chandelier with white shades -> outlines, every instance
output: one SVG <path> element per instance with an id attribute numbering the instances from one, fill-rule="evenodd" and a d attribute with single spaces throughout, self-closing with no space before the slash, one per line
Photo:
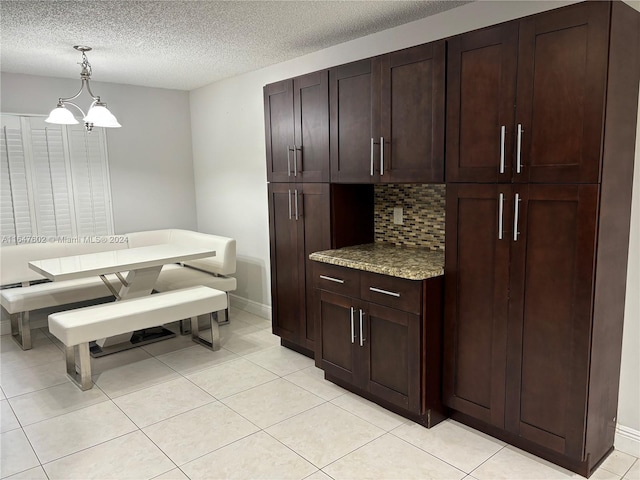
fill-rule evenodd
<path id="1" fill-rule="evenodd" d="M 114 128 L 121 127 L 116 118 L 106 107 L 106 103 L 102 102 L 99 96 L 95 96 L 91 90 L 89 83 L 92 72 L 92 68 L 86 56 L 86 52 L 91 51 L 92 47 L 76 45 L 74 48 L 82 53 L 81 73 L 80 74 L 82 84 L 79 91 L 73 96 L 66 98 L 59 98 L 57 107 L 53 109 L 45 121 L 49 123 L 58 124 L 77 124 L 79 123 L 70 110 L 66 108 L 68 104 L 74 107 L 82 114 L 86 130 L 89 132 L 95 127 L 99 127 Z M 86 115 L 82 109 L 71 101 L 80 96 L 85 87 L 87 91 L 93 100 Z"/>

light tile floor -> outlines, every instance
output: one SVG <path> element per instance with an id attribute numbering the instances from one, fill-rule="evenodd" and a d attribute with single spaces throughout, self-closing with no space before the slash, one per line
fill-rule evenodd
<path id="1" fill-rule="evenodd" d="M 279 339 L 271 334 L 268 321 L 242 311 L 233 309 L 231 325 L 221 326 L 222 351 L 213 352 L 193 343 L 187 335 L 92 361 L 94 389 L 81 393 L 66 377 L 61 344 L 43 328 L 35 333 L 34 349 L 23 353 L 8 336 L 0 337 L 0 477 L 16 479 L 306 479 L 310 480 L 335 479 L 561 479 L 581 477 L 453 421 L 446 421 L 428 430 L 327 382 L 312 360 L 279 346 Z M 591 477 L 596 480 L 640 480 L 640 459 L 615 451 Z"/>

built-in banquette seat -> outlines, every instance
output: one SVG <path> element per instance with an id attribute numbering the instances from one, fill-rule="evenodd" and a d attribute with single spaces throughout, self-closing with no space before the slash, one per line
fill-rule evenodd
<path id="1" fill-rule="evenodd" d="M 93 277 L 55 282 L 50 282 L 28 267 L 29 261 L 73 255 L 167 243 L 197 245 L 215 249 L 216 256 L 180 264 L 164 265 L 154 289 L 159 292 L 163 292 L 200 285 L 206 286 L 229 293 L 237 288 L 236 278 L 228 276 L 236 272 L 236 241 L 231 238 L 180 229 L 165 229 L 152 231 L 134 232 L 117 237 L 109 236 L 106 242 L 63 242 L 29 243 L 1 246 L 0 251 L 0 301 L 3 311 L 3 318 L 7 313 L 10 318 L 12 335 L 23 349 L 31 349 L 29 311 L 60 306 L 62 311 L 72 307 L 74 303 L 105 298 L 114 298 L 99 277 Z M 227 306 L 225 323 L 230 319 Z M 118 284 L 117 278 L 112 276 L 113 284 Z"/>

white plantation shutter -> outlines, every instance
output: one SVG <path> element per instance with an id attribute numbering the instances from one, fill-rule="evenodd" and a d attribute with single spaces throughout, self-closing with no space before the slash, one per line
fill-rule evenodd
<path id="1" fill-rule="evenodd" d="M 3 243 L 15 243 L 15 238 L 34 236 L 44 238 L 113 234 L 109 177 L 105 136 L 101 128 L 87 133 L 82 125 L 65 126 L 45 123 L 43 117 L 6 115 L 2 114 L 2 149 L 0 206 Z"/>
<path id="2" fill-rule="evenodd" d="M 25 162 L 25 155 L 19 117 L 5 118 L 3 116 L 1 124 L 0 141 L 0 234 L 10 243 L 15 243 L 16 236 L 32 236 L 32 214 L 30 206 L 27 172 Z"/>
<path id="3" fill-rule="evenodd" d="M 96 129 L 88 135 L 83 126 L 73 125 L 69 130 L 69 143 L 71 172 L 73 181 L 75 198 L 77 231 L 78 235 L 104 235 L 112 232 L 110 197 L 110 190 L 106 168 L 103 129 Z"/>
<path id="4" fill-rule="evenodd" d="M 32 180 L 38 235 L 43 236 L 68 236 L 74 233 L 72 220 L 73 214 L 72 206 L 73 198 L 67 175 L 64 140 L 65 130 L 63 125 L 46 124 L 41 117 L 29 118 L 32 165 Z"/>

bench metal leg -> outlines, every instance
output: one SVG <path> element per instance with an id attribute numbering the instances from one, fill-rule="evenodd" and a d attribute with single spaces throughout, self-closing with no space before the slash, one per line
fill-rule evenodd
<path id="1" fill-rule="evenodd" d="M 191 323 L 190 319 L 182 319 L 184 320 L 180 320 L 180 334 L 182 335 L 186 335 L 191 333 Z"/>
<path id="2" fill-rule="evenodd" d="M 28 311 L 11 314 L 10 313 L 11 334 L 13 338 L 23 350 L 28 350 L 32 348 L 32 343 L 30 327 L 29 312 Z"/>
<path id="3" fill-rule="evenodd" d="M 90 352 L 88 343 L 83 343 L 76 346 L 65 346 L 66 356 L 66 368 L 68 377 L 82 390 L 84 391 L 92 388 L 93 384 L 91 378 Z M 77 372 L 76 365 L 76 350 L 77 352 L 79 373 Z"/>
<path id="4" fill-rule="evenodd" d="M 224 320 L 220 320 L 220 316 L 219 313 L 221 312 L 215 312 L 216 318 L 218 325 L 224 325 L 229 324 L 230 320 L 230 301 L 228 292 L 226 292 L 227 300 L 227 306 L 224 311 L 225 313 Z"/>
<path id="5" fill-rule="evenodd" d="M 206 314 L 198 317 L 191 317 L 191 328 L 192 340 L 214 351 L 220 350 L 220 340 L 218 324 L 213 314 Z M 207 319 L 210 321 L 211 327 L 212 343 L 200 337 L 199 332 L 199 327 L 198 323 L 200 318 Z"/>

